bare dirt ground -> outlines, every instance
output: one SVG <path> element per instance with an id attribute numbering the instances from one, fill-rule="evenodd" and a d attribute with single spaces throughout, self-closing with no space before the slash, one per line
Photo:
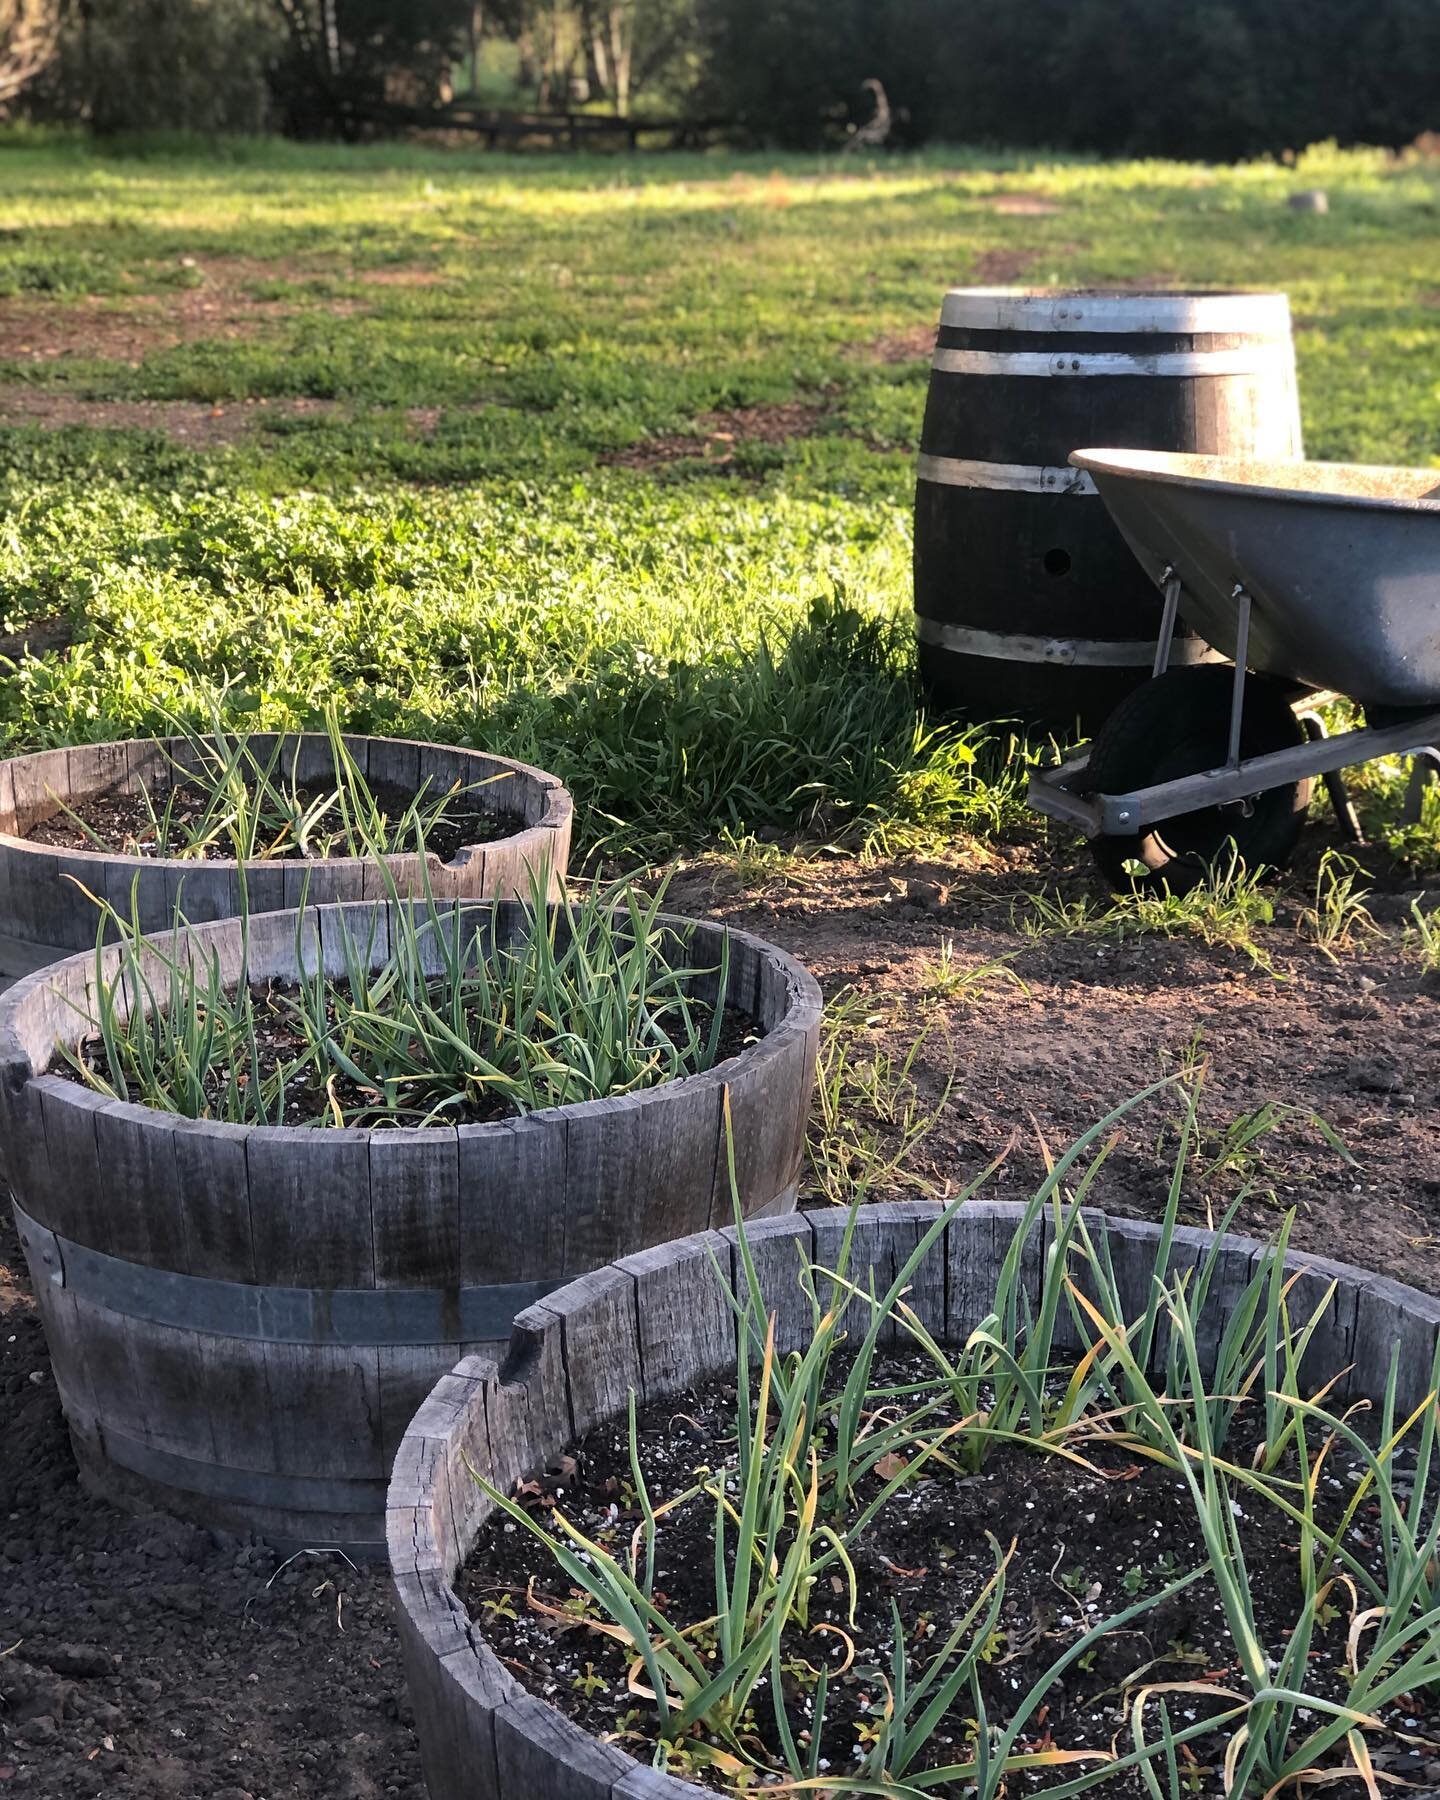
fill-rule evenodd
<path id="1" fill-rule="evenodd" d="M 1303 1111 L 1264 1141 L 1258 1162 L 1191 1182 L 1186 1215 L 1201 1221 L 1251 1181 L 1241 1222 L 1264 1235 L 1294 1205 L 1297 1243 L 1440 1290 L 1440 1026 L 1434 999 L 1394 927 L 1408 900 L 1397 890 L 1372 903 L 1387 926 L 1332 962 L 1295 932 L 1304 871 L 1255 938 L 1270 970 L 1238 951 L 1189 941 L 1023 938 L 1014 912 L 1043 880 L 1074 896 L 1091 885 L 1067 860 L 1019 846 L 876 863 L 820 858 L 741 888 L 732 869 L 701 861 L 676 873 L 668 903 L 745 926 L 796 952 L 817 972 L 829 1000 L 854 989 L 876 1022 L 855 1040 L 858 1059 L 904 1054 L 924 1034 L 912 1068 L 918 1107 L 939 1117 L 912 1160 L 912 1176 L 934 1195 L 951 1194 L 1000 1157 L 993 1194 L 1020 1199 L 1041 1179 L 1045 1158 L 1130 1094 L 1205 1054 L 1205 1155 L 1216 1156 L 1231 1122 L 1273 1099 Z M 160 1517 L 134 1520 L 80 1491 L 16 1241 L 7 1216 L 0 1228 L 0 1666 L 0 1793 L 46 1800 L 423 1800 L 384 1576 L 329 1555 L 285 1565 L 263 1544 L 226 1543 Z M 1178 1117 L 1173 1094 L 1127 1119 L 1091 1197 L 1098 1206 L 1150 1215 L 1163 1203 Z M 993 973 L 957 996 L 954 982 L 1001 956 L 1016 979 Z M 1313 1109 L 1346 1141 L 1351 1167 L 1307 1120 Z"/>
<path id="2" fill-rule="evenodd" d="M 1058 202 L 1042 194 L 1017 191 L 998 194 L 991 199 L 991 208 L 995 213 L 1006 216 L 1038 217 L 1053 216 L 1064 210 Z"/>
<path id="3" fill-rule="evenodd" d="M 304 1556 L 287 1565 L 258 1542 L 218 1544 L 207 1533 L 159 1516 L 134 1519 L 81 1491 L 7 1204 L 0 1219 L 0 1601 L 0 1795 L 49 1800 L 424 1800 L 385 1579 L 379 1570 L 356 1570 L 334 1554 Z"/>
<path id="4" fill-rule="evenodd" d="M 445 272 L 422 266 L 397 264 L 372 268 L 236 256 L 182 256 L 150 273 L 162 291 L 53 297 L 19 295 L 0 299 L 0 358 L 37 361 L 75 357 L 138 363 L 150 352 L 202 340 L 254 338 L 278 322 L 318 310 L 316 297 L 265 291 L 280 283 L 300 289 L 328 288 L 335 279 L 370 289 L 420 289 L 444 284 Z M 323 292 L 318 297 L 318 309 L 334 317 L 350 317 L 367 309 L 364 297 Z"/>
<path id="5" fill-rule="evenodd" d="M 601 464 L 640 470 L 656 469 L 678 461 L 699 458 L 720 468 L 732 461 L 737 443 L 779 443 L 816 434 L 823 429 L 829 413 L 824 405 L 791 402 L 704 413 L 696 418 L 696 432 L 658 435 L 600 457 Z"/>
<path id="6" fill-rule="evenodd" d="M 868 361 L 886 365 L 900 365 L 911 362 L 928 361 L 934 352 L 936 341 L 936 327 L 933 322 L 909 330 L 850 347 L 848 353 L 857 360 Z"/>
<path id="7" fill-rule="evenodd" d="M 250 400 L 220 403 L 174 400 L 92 400 L 58 392 L 11 387 L 0 389 L 0 425 L 26 425 L 56 430 L 75 426 L 101 430 L 140 429 L 160 432 L 176 441 L 198 448 L 234 442 L 260 429 L 268 420 L 325 416 L 338 410 L 335 402 L 306 398 L 287 400 Z"/>
<path id="8" fill-rule="evenodd" d="M 1262 1237 L 1294 1206 L 1296 1244 L 1440 1291 L 1440 1018 L 1433 993 L 1400 937 L 1410 896 L 1394 890 L 1370 902 L 1384 926 L 1332 960 L 1297 930 L 1306 896 L 1304 869 L 1275 895 L 1276 920 L 1254 934 L 1268 970 L 1238 950 L 1182 938 L 1024 937 L 1015 928 L 1028 896 L 1048 880 L 1069 896 L 1100 890 L 1082 864 L 1016 847 L 941 861 L 816 861 L 759 893 L 737 890 L 728 872 L 702 864 L 680 873 L 667 898 L 679 911 L 707 911 L 774 941 L 807 962 L 831 1001 L 846 988 L 862 996 L 875 1024 L 856 1040 L 860 1061 L 903 1057 L 921 1036 L 912 1071 L 922 1110 L 941 1109 L 914 1162 L 933 1193 L 954 1193 L 1000 1157 L 992 1197 L 1026 1198 L 1044 1176 L 1044 1144 L 1054 1154 L 1128 1096 L 1204 1061 L 1201 1152 L 1187 1191 L 1187 1217 L 1204 1224 L 1250 1184 L 1239 1223 Z M 1172 1088 L 1125 1120 L 1090 1201 L 1131 1216 L 1153 1216 L 1164 1202 L 1178 1137 L 1179 1099 Z M 1236 1122 L 1270 1102 L 1296 1110 L 1243 1153 Z M 952 992 L 963 973 L 1008 958 L 967 992 Z M 1346 1145 L 1352 1167 L 1311 1116 L 1317 1114 Z"/>
<path id="9" fill-rule="evenodd" d="M 1019 282 L 1050 254 L 1040 249 L 997 248 L 980 253 L 975 259 L 971 275 L 975 284 L 1004 286 Z"/>
<path id="10" fill-rule="evenodd" d="M 194 287 L 177 287 L 163 294 L 125 297 L 87 296 L 63 300 L 8 299 L 0 302 L 0 355 L 17 361 L 38 363 L 71 357 L 122 362 L 137 366 L 148 353 L 202 340 L 251 338 L 295 310 L 287 302 L 257 298 L 229 283 L 208 282 Z"/>
<path id="11" fill-rule="evenodd" d="M 287 320 L 319 310 L 333 318 L 351 317 L 368 309 L 362 296 L 325 293 L 317 301 L 263 291 L 278 282 L 314 287 L 335 277 L 366 288 L 407 290 L 437 286 L 446 279 L 441 271 L 408 265 L 325 270 L 276 259 L 268 261 L 238 257 L 183 257 L 161 273 L 171 284 L 158 293 L 57 297 L 16 296 L 0 299 L 0 359 L 35 364 L 72 359 L 115 361 L 138 367 L 149 354 L 201 341 L 241 341 L 258 337 Z"/>
<path id="12" fill-rule="evenodd" d="M 192 448 L 208 448 L 250 439 L 277 421 L 333 418 L 346 410 L 339 401 L 307 397 L 288 399 L 262 398 L 226 402 L 86 399 L 61 392 L 0 386 L 0 427 L 25 425 L 49 431 L 75 427 L 97 430 L 141 429 L 158 432 Z M 411 406 L 403 409 L 406 427 L 418 437 L 432 436 L 444 416 L 477 411 L 479 406 Z M 3 648 L 5 640 L 0 638 L 0 654 L 10 654 Z"/>

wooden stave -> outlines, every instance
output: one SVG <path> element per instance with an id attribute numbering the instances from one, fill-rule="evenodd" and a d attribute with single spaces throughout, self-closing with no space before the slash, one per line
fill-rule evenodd
<path id="1" fill-rule="evenodd" d="M 504 1490 L 548 1463 L 602 1416 L 583 1410 L 595 1386 L 574 1383 L 569 1369 L 616 1361 L 638 1374 L 641 1401 L 665 1397 L 729 1365 L 735 1323 L 727 1305 L 706 1306 L 715 1258 L 732 1284 L 739 1274 L 735 1232 L 708 1233 L 623 1261 L 549 1297 L 544 1308 L 521 1315 L 505 1359 L 465 1359 L 433 1389 L 397 1452 L 387 1511 L 387 1539 L 406 1671 L 430 1800 L 505 1800 L 509 1792 L 496 1753 L 512 1759 L 515 1739 L 525 1739 L 528 1790 L 562 1800 L 685 1800 L 708 1790 L 626 1760 L 623 1769 L 578 1726 L 528 1695 L 495 1657 L 455 1591 L 454 1578 L 490 1508 L 465 1472 L 471 1465 Z M 1400 1349 L 1402 1415 L 1423 1396 L 1440 1330 L 1440 1299 L 1348 1265 L 1293 1251 L 1285 1260 L 1313 1307 L 1333 1280 L 1337 1291 L 1317 1333 L 1316 1378 L 1343 1370 L 1337 1396 L 1382 1395 L 1393 1349 Z M 987 1309 L 1000 1261 L 1024 1210 L 1016 1203 L 975 1202 L 962 1209 L 918 1273 L 922 1310 L 943 1341 L 962 1343 Z M 767 1303 L 778 1306 L 777 1350 L 795 1349 L 808 1325 L 808 1311 L 792 1304 L 797 1251 L 831 1267 L 845 1221 L 802 1214 L 746 1230 Z M 869 1263 L 881 1288 L 938 1215 L 932 1204 L 909 1202 L 860 1208 L 851 1277 L 864 1287 Z M 1160 1226 L 1085 1210 L 1092 1237 L 1108 1241 L 1123 1301 L 1138 1316 L 1147 1303 Z M 1266 1246 L 1232 1237 L 1218 1265 L 1213 1292 L 1233 1304 Z M 692 1328 L 680 1337 L 664 1332 L 678 1355 L 653 1372 L 643 1348 L 657 1337 L 644 1316 L 653 1304 L 661 1321 L 683 1317 Z M 1046 1217 L 1024 1247 L 1020 1274 L 1033 1303 L 1055 1227 Z M 1213 1234 L 1180 1227 L 1172 1243 L 1171 1270 L 1197 1265 Z M 594 1330 L 597 1323 L 620 1327 L 613 1346 Z M 626 1309 L 616 1276 L 629 1277 L 632 1292 Z"/>
<path id="2" fill-rule="evenodd" d="M 1016 353 L 1081 364 L 1079 379 L 1011 374 L 948 375 L 933 369 L 922 434 L 915 514 L 915 608 L 921 681 L 935 706 L 986 716 L 1009 715 L 1063 727 L 1095 724 L 1150 671 L 1159 599 L 1087 483 L 1061 489 L 1070 451 L 1086 444 L 1231 450 L 1278 456 L 1300 453 L 1299 414 L 1287 301 L 1278 295 L 1065 295 L 1006 290 L 953 290 L 944 302 L 935 358 L 971 353 L 999 368 Z M 1115 357 L 1249 358 L 1264 372 L 1253 376 L 1087 375 L 1087 361 Z M 1057 479 L 1051 492 L 1011 492 L 926 478 L 931 459 L 974 466 L 983 483 L 989 467 L 1042 470 Z M 1070 560 L 1059 576 L 1044 570 L 1045 555 L 1060 548 Z M 1016 544 L 1023 546 L 1018 569 L 1007 562 Z M 1105 647 L 1094 661 L 1091 639 Z"/>
<path id="3" fill-rule="evenodd" d="M 182 897 L 187 916 L 195 925 L 236 916 L 242 907 L 237 863 L 226 858 L 202 863 L 51 849 L 15 834 L 47 807 L 46 788 L 66 797 L 116 783 L 131 791 L 166 767 L 160 744 L 185 761 L 186 740 L 139 739 L 37 752 L 0 761 L 0 912 L 12 937 L 67 953 L 93 946 L 96 934 L 95 910 L 72 883 L 78 882 L 128 915 L 135 881 L 142 930 L 167 930 Z M 428 855 L 430 885 L 439 898 L 503 897 L 526 892 L 532 872 L 549 866 L 549 890 L 553 898 L 568 866 L 574 803 L 558 777 L 517 760 L 456 747 L 396 739 L 345 737 L 345 744 L 370 779 L 413 787 L 428 773 L 437 781 L 465 771 L 474 782 L 505 769 L 511 778 L 479 786 L 474 802 L 481 811 L 509 811 L 501 801 L 519 787 L 524 828 L 488 844 L 462 847 L 448 864 Z M 294 907 L 308 870 L 312 903 L 384 899 L 388 891 L 376 865 L 363 858 L 334 858 L 322 864 L 251 863 L 247 871 L 250 911 L 258 913 Z M 323 733 L 253 734 L 251 742 L 262 758 L 277 741 L 297 751 L 299 779 L 315 778 L 329 763 L 329 740 Z M 405 894 L 422 892 L 417 856 L 387 858 Z"/>
<path id="4" fill-rule="evenodd" d="M 482 1188 L 497 1145 L 514 1161 L 539 1139 L 562 1144 L 550 1210 L 563 1215 L 590 1174 L 564 1157 L 575 1123 L 609 1107 L 591 1102 L 493 1126 L 343 1133 L 241 1127 L 171 1119 L 32 1071 L 46 1034 L 71 1015 L 54 986 L 81 1000 L 93 978 L 93 958 L 75 957 L 26 981 L 0 1000 L 0 1114 L 11 1149 L 15 1209 L 82 1474 L 96 1490 L 178 1512 L 221 1530 L 252 1530 L 286 1543 L 342 1538 L 360 1554 L 378 1555 L 388 1462 L 416 1406 L 456 1356 L 503 1344 L 514 1309 L 579 1272 L 578 1257 L 614 1255 L 611 1245 L 562 1244 L 548 1269 L 479 1266 L 485 1231 L 501 1215 Z M 703 1094 L 716 1140 L 702 1145 L 707 1173 L 683 1213 L 673 1184 L 667 1211 L 610 1212 L 616 1243 L 658 1242 L 679 1216 L 700 1227 L 713 1215 L 722 1090 L 730 1089 L 738 1122 L 762 1106 L 780 1071 L 798 1084 L 781 1109 L 793 1135 L 767 1173 L 753 1174 L 743 1199 L 753 1215 L 793 1206 L 821 1012 L 818 988 L 790 957 L 733 932 L 733 963 L 770 1035 L 712 1071 L 636 1095 L 618 1114 L 628 1138 L 605 1164 L 613 1193 L 643 1179 L 656 1143 L 685 1144 L 672 1114 Z M 256 1414 L 255 1394 L 287 1392 L 286 1364 L 322 1365 L 331 1354 L 355 1353 L 326 1411 L 348 1404 L 346 1435 L 304 1450 L 325 1455 L 331 1470 L 310 1526 L 294 1485 L 302 1475 L 258 1435 L 248 1464 L 234 1444 L 235 1420 Z M 327 1296 L 325 1309 L 424 1305 L 427 1318 L 455 1321 L 411 1343 L 403 1326 L 341 1343 L 239 1335 L 217 1302 L 240 1288 L 273 1319 L 305 1278 Z M 337 1213 L 335 1232 L 276 1238 L 274 1218 L 313 1204 L 327 1165 L 343 1162 L 353 1184 L 363 1164 L 372 1206 Z M 484 1336 L 466 1330 L 469 1303 L 500 1277 L 524 1288 Z M 252 947 L 262 967 L 280 957 L 294 927 L 280 914 L 252 922 Z M 94 1285 L 108 1258 L 123 1263 L 120 1302 Z M 186 1205 L 197 1167 L 214 1176 L 196 1220 Z M 251 1465 L 256 1476 L 250 1501 L 217 1477 Z M 528 1158 L 511 1179 L 510 1197 L 535 1190 Z M 232 921 L 198 929 L 203 938 L 239 932 Z M 312 950 L 325 938 L 333 909 L 321 909 Z M 197 1326 L 218 1317 L 226 1329 L 208 1334 Z M 232 1433 L 222 1457 L 216 1441 L 220 1429 Z"/>

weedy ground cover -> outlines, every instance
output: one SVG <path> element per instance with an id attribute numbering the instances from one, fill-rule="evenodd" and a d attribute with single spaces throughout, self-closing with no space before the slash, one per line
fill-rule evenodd
<path id="1" fill-rule="evenodd" d="M 397 730 L 526 755 L 561 774 L 579 799 L 586 845 L 630 862 L 772 829 L 884 852 L 965 832 L 991 839 L 1026 828 L 1020 798 L 1029 750 L 1003 728 L 965 735 L 924 720 L 909 675 L 907 508 L 926 377 L 925 336 L 952 281 L 1143 282 L 1282 286 L 1292 293 L 1311 453 L 1422 461 L 1434 452 L 1440 167 L 1366 152 L 1311 151 L 1294 170 L 981 158 L 961 151 L 871 161 L 740 157 L 521 159 L 392 147 L 221 146 L 218 154 L 105 157 L 71 142 L 5 144 L 0 227 L 0 415 L 9 423 L 0 560 L 0 625 L 15 651 L 38 626 L 74 639 L 67 651 L 20 661 L 0 684 L 0 731 L 24 746 L 156 728 L 167 709 L 201 722 L 215 702 L 263 727 L 315 725 L 332 699 L 347 729 Z M 1328 217 L 1289 212 L 1285 193 L 1322 181 L 1332 193 Z"/>
<path id="2" fill-rule="evenodd" d="M 973 1188 L 943 1211 L 884 1292 L 852 1277 L 848 1231 L 835 1269 L 797 1264 L 812 1327 L 786 1355 L 742 1238 L 736 1362 L 709 1385 L 591 1432 L 551 1473 L 503 1493 L 476 1476 L 495 1512 L 466 1565 L 467 1593 L 488 1637 L 522 1679 L 595 1732 L 614 1736 L 639 1756 L 725 1792 L 896 1796 L 1104 1793 L 1167 1800 L 1193 1795 L 1297 1795 L 1316 1785 L 1356 1799 L 1421 1768 L 1440 1720 L 1436 1391 L 1408 1414 L 1396 1405 L 1396 1369 L 1372 1406 L 1342 1405 L 1303 1366 L 1332 1294 L 1301 1300 L 1284 1268 L 1288 1223 L 1237 1291 L 1216 1278 L 1225 1247 L 1172 1262 L 1183 1149 L 1156 1245 L 1149 1305 L 1125 1307 L 1105 1239 L 1093 1239 L 1081 1210 L 1121 1108 L 1069 1149 L 1025 1210 L 999 1268 L 991 1307 L 963 1345 L 940 1346 L 907 1298 L 921 1265 Z"/>
<path id="3" fill-rule="evenodd" d="M 1266 889 L 1266 869 L 1249 870 L 1233 851 L 1213 864 L 1207 879 L 1183 895 L 1138 888 L 1131 894 L 1099 902 L 1088 894 L 1068 899 L 1041 893 L 1032 894 L 1016 908 L 1015 923 L 1020 935 L 1034 939 L 1052 936 L 1097 936 L 1118 942 L 1144 935 L 1195 937 L 1208 946 L 1224 945 L 1245 953 L 1257 966 L 1266 966 L 1267 954 L 1255 930 L 1272 922 L 1274 905 Z M 1348 889 L 1344 900 L 1353 901 Z M 1323 899 L 1330 904 L 1328 888 Z"/>

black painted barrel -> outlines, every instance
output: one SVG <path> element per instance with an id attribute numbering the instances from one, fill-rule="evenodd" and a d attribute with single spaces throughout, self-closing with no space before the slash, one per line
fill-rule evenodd
<path id="1" fill-rule="evenodd" d="M 1092 728 L 1150 672 L 1161 599 L 1130 553 L 1087 476 L 1067 466 L 1071 450 L 1096 445 L 1273 458 L 1301 455 L 1301 433 L 1288 300 L 1283 294 L 956 289 L 944 300 L 922 433 L 915 512 L 915 604 L 920 670 L 932 706 L 981 718 L 1017 718 L 1062 732 Z M 1195 661 L 1212 654 L 1197 638 L 1181 632 L 1171 661 Z"/>

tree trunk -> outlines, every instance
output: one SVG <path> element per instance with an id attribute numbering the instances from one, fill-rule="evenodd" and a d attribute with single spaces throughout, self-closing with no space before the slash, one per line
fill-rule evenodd
<path id="1" fill-rule="evenodd" d="M 522 87 L 534 90 L 540 88 L 541 72 L 536 57 L 534 39 L 529 23 L 521 27 L 517 40 L 519 64 L 518 69 L 519 82 Z"/>
<path id="2" fill-rule="evenodd" d="M 616 4 L 613 0 L 608 10 L 609 34 L 609 57 L 612 74 L 614 106 L 617 114 L 623 117 L 629 114 L 631 80 L 634 40 L 634 23 L 632 7 L 621 0 Z"/>
<path id="3" fill-rule="evenodd" d="M 19 0 L 19 4 L 4 8 L 0 21 L 0 104 L 10 101 L 49 64 L 55 52 L 60 20 L 60 6 L 50 0 Z"/>
<path id="4" fill-rule="evenodd" d="M 598 22 L 592 15 L 587 22 L 587 36 L 590 70 L 594 91 L 605 98 L 613 95 L 613 78 L 607 42 Z"/>
<path id="5" fill-rule="evenodd" d="M 341 44 L 335 0 L 320 0 L 323 40 L 326 70 L 332 79 L 338 78 L 341 72 Z"/>
<path id="6" fill-rule="evenodd" d="M 484 7 L 478 1 L 470 7 L 468 26 L 469 50 L 469 86 L 472 94 L 478 91 L 480 75 L 480 57 L 484 28 Z"/>

